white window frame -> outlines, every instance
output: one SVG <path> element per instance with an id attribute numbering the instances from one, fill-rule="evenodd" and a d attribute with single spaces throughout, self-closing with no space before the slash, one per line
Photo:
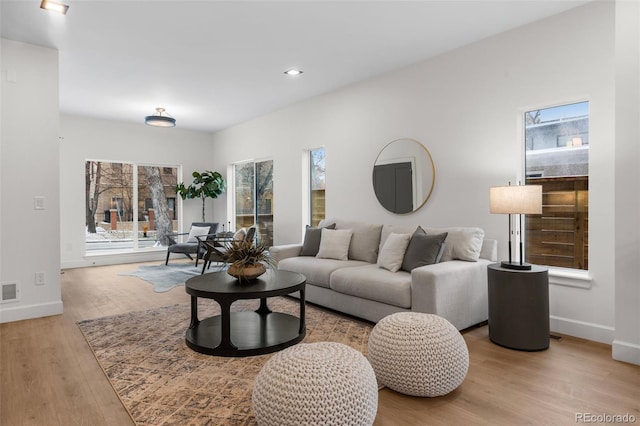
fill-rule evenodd
<path id="1" fill-rule="evenodd" d="M 138 234 L 140 229 L 139 226 L 138 215 L 139 211 L 138 204 L 138 167 L 147 166 L 163 168 L 168 167 L 176 169 L 176 177 L 177 181 L 181 181 L 182 171 L 182 165 L 160 164 L 146 163 L 130 161 L 95 159 L 85 159 L 84 162 L 97 162 L 117 164 L 127 164 L 132 166 L 132 204 L 131 208 L 132 214 L 132 247 L 128 248 L 96 251 L 87 250 L 86 237 L 83 242 L 84 250 L 83 257 L 109 256 L 116 254 L 121 254 L 151 252 L 159 252 L 167 249 L 164 247 L 159 247 L 153 246 L 140 248 Z M 176 208 L 178 216 L 178 225 L 181 230 L 182 224 L 182 199 L 176 195 Z"/>
<path id="2" fill-rule="evenodd" d="M 587 96 L 565 99 L 543 104 L 535 104 L 524 107 L 518 109 L 517 122 L 518 135 L 515 139 L 519 144 L 520 160 L 521 158 L 520 169 L 515 180 L 524 183 L 526 180 L 526 127 L 524 116 L 526 112 L 539 110 L 583 102 L 588 102 L 591 106 L 591 99 Z M 548 268 L 549 276 L 549 283 L 554 285 L 590 289 L 592 285 L 593 278 L 589 270 L 579 270 L 575 269 L 549 266 L 544 266 Z M 524 240 L 520 234 L 514 236 L 514 241 L 516 256 L 520 256 L 519 249 L 521 238 L 524 246 Z M 591 170 L 591 154 L 589 157 L 589 166 Z M 589 221 L 589 235 L 591 232 L 591 221 Z M 588 117 L 591 119 L 591 109 Z M 591 132 L 591 120 L 589 127 Z"/>

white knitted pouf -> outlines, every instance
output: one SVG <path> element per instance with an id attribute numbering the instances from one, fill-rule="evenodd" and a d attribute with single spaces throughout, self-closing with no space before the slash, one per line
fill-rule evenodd
<path id="1" fill-rule="evenodd" d="M 372 425 L 376 416 L 378 400 L 378 387 L 373 369 L 365 357 L 358 351 L 343 344 L 332 342 L 321 342 L 295 345 L 275 354 L 263 367 L 256 378 L 252 396 L 253 411 L 258 424 L 267 426 L 334 425 Z"/>
<path id="2" fill-rule="evenodd" d="M 396 391 L 407 395 L 432 397 L 444 395 L 456 389 L 463 381 L 467 373 L 469 365 L 469 356 L 466 344 L 461 334 L 450 322 L 440 316 L 413 312 L 403 312 L 390 315 L 377 322 L 368 339 L 368 358 L 380 383 Z"/>

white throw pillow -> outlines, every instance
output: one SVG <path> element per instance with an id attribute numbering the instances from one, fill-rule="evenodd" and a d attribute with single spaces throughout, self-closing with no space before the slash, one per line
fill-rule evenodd
<path id="1" fill-rule="evenodd" d="M 189 235 L 187 241 L 187 243 L 195 243 L 199 240 L 195 237 L 197 236 L 204 236 L 208 235 L 210 228 L 209 226 L 202 227 L 196 226 L 192 226 L 190 230 Z"/>
<path id="2" fill-rule="evenodd" d="M 322 228 L 321 235 L 321 239 L 318 253 L 315 257 L 322 258 L 342 260 L 348 260 L 349 247 L 352 236 L 352 230 L 333 230 L 325 228 Z"/>
<path id="3" fill-rule="evenodd" d="M 467 261 L 478 261 L 482 247 L 484 236 L 484 232 L 481 228 L 471 227 L 450 227 L 448 228 L 425 228 L 427 235 L 436 234 L 447 232 L 448 234 L 446 238 L 444 251 L 441 258 L 441 262 L 449 261 L 455 259 Z"/>
<path id="4" fill-rule="evenodd" d="M 235 233 L 233 236 L 233 241 L 242 241 L 244 240 L 246 236 L 246 232 L 247 232 L 245 228 L 242 228 L 235 232 Z"/>
<path id="5" fill-rule="evenodd" d="M 388 270 L 392 272 L 397 272 L 401 268 L 406 250 L 411 238 L 411 234 L 401 234 L 391 233 L 386 240 L 378 257 L 377 264 L 380 267 Z"/>

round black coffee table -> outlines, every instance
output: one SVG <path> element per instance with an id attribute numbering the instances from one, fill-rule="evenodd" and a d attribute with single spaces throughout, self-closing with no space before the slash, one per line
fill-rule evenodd
<path id="1" fill-rule="evenodd" d="M 306 334 L 305 321 L 305 288 L 306 278 L 298 273 L 270 269 L 256 280 L 241 282 L 224 271 L 209 273 L 191 278 L 185 284 L 186 291 L 191 297 L 191 322 L 185 336 L 187 346 L 198 352 L 211 355 L 240 357 L 271 353 L 288 347 L 302 340 Z M 267 305 L 267 298 L 294 293 L 300 292 L 300 311 L 299 318 L 289 314 L 271 311 Z M 197 297 L 215 300 L 220 305 L 221 314 L 202 320 L 198 320 L 197 305 Z M 260 307 L 255 311 L 231 312 L 231 304 L 240 299 L 260 299 Z"/>

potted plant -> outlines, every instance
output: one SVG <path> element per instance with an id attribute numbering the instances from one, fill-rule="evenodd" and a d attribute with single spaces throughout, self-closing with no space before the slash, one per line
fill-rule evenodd
<path id="1" fill-rule="evenodd" d="M 237 278 L 241 281 L 244 280 L 253 280 L 266 272 L 266 267 L 274 267 L 274 261 L 267 250 L 267 247 L 261 243 L 255 243 L 243 240 L 241 241 L 233 241 L 228 245 L 226 250 L 223 254 L 224 261 L 231 264 L 227 270 L 228 274 Z"/>
<path id="2" fill-rule="evenodd" d="M 206 171 L 202 173 L 195 171 L 192 174 L 194 179 L 192 184 L 186 187 L 183 182 L 179 183 L 176 187 L 176 193 L 180 195 L 182 199 L 191 199 L 200 198 L 202 201 L 202 222 L 206 222 L 205 217 L 205 202 L 206 198 L 210 198 L 214 199 L 223 193 L 226 188 L 226 183 L 219 172 Z"/>

